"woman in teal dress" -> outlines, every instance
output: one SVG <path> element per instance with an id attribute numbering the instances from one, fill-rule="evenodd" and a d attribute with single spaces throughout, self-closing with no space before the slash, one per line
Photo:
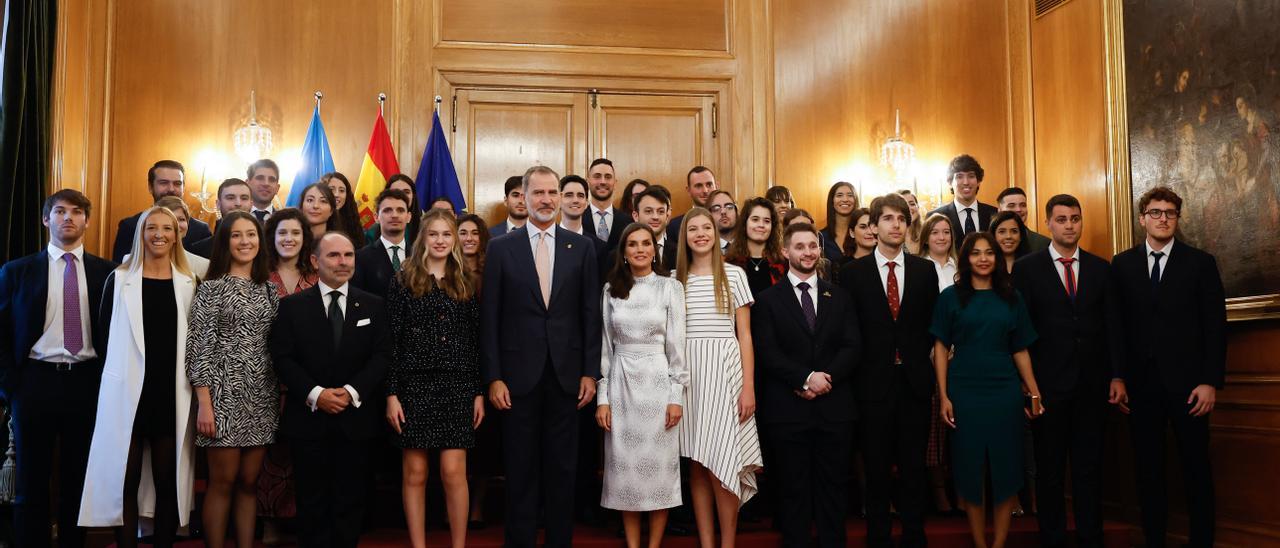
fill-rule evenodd
<path id="1" fill-rule="evenodd" d="M 1013 286 L 995 238 L 987 233 L 975 233 L 966 238 L 960 252 L 956 284 L 943 291 L 937 300 L 931 332 L 936 338 L 934 356 L 943 420 L 954 430 L 951 436 L 953 475 L 957 493 L 964 501 L 976 547 L 985 548 L 984 482 L 989 466 L 995 526 L 994 547 L 1004 547 L 1017 494 L 1023 484 L 1023 436 L 1026 393 L 1038 400 L 1039 392 L 1032 370 L 1027 347 L 1037 338 L 1024 303 Z M 955 356 L 947 358 L 953 348 Z"/>

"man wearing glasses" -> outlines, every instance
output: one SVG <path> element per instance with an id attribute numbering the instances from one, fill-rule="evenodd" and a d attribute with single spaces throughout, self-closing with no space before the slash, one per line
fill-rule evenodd
<path id="1" fill-rule="evenodd" d="M 1139 222 L 1145 233 L 1145 241 L 1113 257 L 1111 275 L 1115 296 L 1110 316 L 1112 358 L 1123 381 L 1118 404 L 1128 403 L 1144 534 L 1147 546 L 1165 546 L 1167 519 L 1165 448 L 1166 426 L 1171 424 L 1183 470 L 1189 517 L 1189 547 L 1213 546 L 1214 538 L 1214 491 L 1209 458 L 1209 415 L 1215 405 L 1216 391 L 1222 387 L 1226 353 L 1225 293 L 1215 257 L 1176 239 L 1182 199 L 1168 187 L 1154 187 L 1139 199 Z"/>
<path id="2" fill-rule="evenodd" d="M 708 209 L 715 220 L 720 238 L 720 245 L 722 254 L 726 252 L 729 245 L 732 241 L 734 230 L 738 220 L 738 212 L 732 196 L 727 190 L 717 190 L 711 194 L 708 204 Z"/>

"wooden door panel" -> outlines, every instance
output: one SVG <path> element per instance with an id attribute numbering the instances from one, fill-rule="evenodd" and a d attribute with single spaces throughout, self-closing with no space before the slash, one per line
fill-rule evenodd
<path id="1" fill-rule="evenodd" d="M 686 173 L 697 164 L 719 171 L 717 140 L 713 136 L 713 98 L 708 96 L 600 95 L 594 113 L 592 156 L 606 157 L 613 161 L 620 185 L 617 194 L 621 195 L 621 184 L 637 178 L 664 185 L 672 192 L 674 212 L 683 212 L 689 208 L 690 202 L 685 186 Z"/>
<path id="2" fill-rule="evenodd" d="M 464 185 L 471 190 L 469 201 L 470 209 L 491 224 L 505 220 L 503 185 L 508 177 L 522 174 L 533 165 L 545 165 L 562 174 L 581 168 L 586 163 L 587 109 L 586 95 L 581 93 L 523 92 L 475 90 L 458 90 L 458 123 L 454 147 L 458 153 L 455 162 Z"/>

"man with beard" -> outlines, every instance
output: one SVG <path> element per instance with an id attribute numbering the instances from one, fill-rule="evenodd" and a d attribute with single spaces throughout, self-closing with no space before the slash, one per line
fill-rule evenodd
<path id="1" fill-rule="evenodd" d="M 708 209 L 715 220 L 722 254 L 726 252 L 733 237 L 733 233 L 738 221 L 738 211 L 731 194 L 724 190 L 717 190 L 711 194 L 708 204 Z"/>
<path id="2" fill-rule="evenodd" d="M 717 190 L 718 186 L 714 172 L 705 166 L 696 166 L 688 172 L 686 179 L 686 188 L 691 201 L 691 207 L 707 207 L 713 192 Z M 679 241 L 679 232 L 683 219 L 684 213 L 671 219 L 668 227 L 666 240 L 674 243 Z"/>
<path id="3" fill-rule="evenodd" d="M 547 547 L 572 546 L 574 485 L 579 443 L 578 411 L 594 399 L 601 361 L 601 286 L 591 240 L 555 226 L 555 216 L 559 206 L 558 174 L 544 166 L 534 166 L 525 173 L 521 185 L 530 214 L 528 225 L 492 240 L 487 252 L 481 301 L 481 365 L 490 403 L 502 414 L 504 459 L 507 481 L 506 546 L 531 547 L 536 543 L 539 508 L 545 525 Z"/>
<path id="4" fill-rule="evenodd" d="M 504 185 L 504 204 L 508 214 L 506 221 L 495 225 L 490 228 L 491 237 L 496 237 L 516 230 L 524 226 L 528 217 L 528 210 L 525 202 L 521 176 L 512 176 L 507 179 Z"/>
<path id="5" fill-rule="evenodd" d="M 592 161 L 588 174 L 591 194 L 590 219 L 596 239 L 606 244 L 601 248 L 607 256 L 616 248 L 623 229 L 633 221 L 632 216 L 614 207 L 612 199 L 616 183 L 615 171 L 611 160 L 599 158 Z"/>
<path id="6" fill-rule="evenodd" d="M 148 171 L 148 188 L 153 198 L 153 203 L 166 196 L 175 196 L 182 199 L 184 187 L 184 166 L 175 160 L 162 160 L 155 163 Z M 112 261 L 119 263 L 132 249 L 137 222 L 142 213 L 139 213 L 121 220 L 118 226 L 112 250 Z M 188 232 L 183 239 L 184 248 L 212 235 L 208 225 L 194 218 L 189 220 Z"/>

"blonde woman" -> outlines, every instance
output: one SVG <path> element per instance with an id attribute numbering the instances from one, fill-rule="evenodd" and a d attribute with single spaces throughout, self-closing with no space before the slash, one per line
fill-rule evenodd
<path id="1" fill-rule="evenodd" d="M 402 271 L 391 280 L 387 300 L 393 335 L 392 360 L 387 382 L 386 419 L 396 434 L 395 442 L 403 451 L 402 497 L 412 545 L 425 547 L 425 488 L 428 472 L 428 450 L 438 450 L 453 548 L 465 547 L 469 504 L 465 453 L 475 445 L 475 432 L 484 418 L 484 401 L 479 369 L 479 309 L 474 276 L 465 266 L 456 222 L 451 210 L 432 210 L 426 213 L 421 234 L 417 238 Z"/>
<path id="2" fill-rule="evenodd" d="M 155 205 L 169 209 L 177 218 L 179 226 L 180 239 L 186 237 L 192 216 L 188 205 L 181 198 L 174 196 L 166 196 L 157 201 Z M 188 250 L 184 250 L 185 257 L 192 272 L 200 279 L 204 278 L 209 267 L 209 260 Z M 128 261 L 129 257 L 127 254 L 124 261 Z"/>
<path id="3" fill-rule="evenodd" d="M 690 375 L 687 403 L 680 433 L 681 455 L 690 459 L 692 499 L 702 548 L 714 547 L 715 526 L 712 521 L 713 508 L 718 515 L 723 548 L 735 546 L 738 508 L 756 493 L 756 473 L 763 468 L 755 420 L 754 355 L 750 326 L 750 309 L 753 299 L 745 273 L 738 267 L 723 263 L 716 226 L 708 209 L 694 207 L 684 218 L 680 228 L 676 278 L 685 285 L 686 307 L 686 360 Z"/>
<path id="4" fill-rule="evenodd" d="M 196 284 L 182 248 L 178 219 L 169 209 L 156 206 L 141 214 L 130 259 L 111 273 L 106 285 L 101 322 L 109 328 L 95 424 L 79 518 L 80 526 L 116 527 L 117 546 L 136 547 L 139 516 L 153 517 L 155 546 L 172 546 L 177 528 L 186 525 L 193 504 L 194 440 L 192 393 L 185 366 L 188 313 Z M 150 470 L 143 470 L 143 462 L 150 462 Z"/>

